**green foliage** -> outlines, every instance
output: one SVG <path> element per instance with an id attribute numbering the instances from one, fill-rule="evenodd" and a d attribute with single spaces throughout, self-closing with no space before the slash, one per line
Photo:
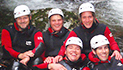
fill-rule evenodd
<path id="1" fill-rule="evenodd" d="M 51 8 L 46 8 L 48 9 L 44 9 L 34 10 L 32 12 L 32 20 L 35 26 L 41 30 L 42 32 L 44 30 L 46 25 L 48 22 L 48 13 L 50 9 L 51 11 Z M 63 9 L 64 14 L 65 16 L 64 20 L 66 21 L 64 22 L 71 22 L 72 23 L 70 27 L 68 28 L 70 29 L 76 26 L 76 24 L 77 26 L 79 22 L 78 17 L 76 14 L 77 13 L 67 11 Z"/>

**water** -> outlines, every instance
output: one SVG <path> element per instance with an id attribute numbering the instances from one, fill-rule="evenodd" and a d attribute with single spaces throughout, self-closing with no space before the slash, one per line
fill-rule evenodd
<path id="1" fill-rule="evenodd" d="M 119 23 L 117 23 L 118 25 L 123 26 L 122 22 L 123 24 L 123 9 L 122 11 L 123 7 L 123 0 L 113 0 L 110 2 L 111 8 L 114 10 L 112 11 L 115 15 L 114 19 L 119 20 Z"/>
<path id="2" fill-rule="evenodd" d="M 123 12 L 122 8 L 123 4 L 123 0 L 107 0 L 109 1 L 105 0 L 4 0 L 0 5 L 2 7 L 8 8 L 11 11 L 13 11 L 16 6 L 21 4 L 25 4 L 32 10 L 42 9 L 51 8 L 55 8 L 57 7 L 63 9 L 67 9 L 65 10 L 70 11 L 74 12 L 73 11 L 77 13 L 78 12 L 78 8 L 81 3 L 86 2 L 91 2 L 97 5 L 95 5 L 95 6 L 98 13 L 97 14 L 99 18 L 100 16 L 99 20 L 104 21 L 105 19 L 105 23 L 113 25 L 119 25 L 123 27 L 123 23 L 122 25 L 123 19 L 123 15 L 122 17 Z M 109 23 L 110 22 L 112 23 Z"/>
<path id="3" fill-rule="evenodd" d="M 60 8 L 64 9 L 63 8 L 69 11 L 73 11 L 75 9 L 79 7 L 77 6 L 84 2 L 96 2 L 105 1 L 103 0 L 82 0 L 84 1 L 78 0 L 4 0 L 2 5 L 3 5 L 11 10 L 13 10 L 17 5 L 24 4 L 28 6 L 30 7 L 28 8 L 35 10 L 39 9 L 52 8 L 56 8 L 56 7 Z"/>
<path id="4" fill-rule="evenodd" d="M 0 1 L 1 5 L 0 3 L 0 16 L 4 17 L 4 18 L 0 18 L 0 25 L 2 28 L 5 24 L 6 25 L 11 22 L 13 22 L 13 20 L 10 20 L 9 19 L 10 16 L 12 16 L 12 12 L 17 5 L 24 4 L 28 6 L 32 10 L 44 9 L 49 8 L 57 8 L 55 7 L 59 8 L 64 9 L 71 12 L 76 12 L 74 13 L 78 14 L 78 8 L 81 3 L 85 2 L 89 2 L 93 3 L 96 9 L 96 15 L 98 20 L 103 23 L 107 25 L 108 25 L 112 32 L 114 36 L 120 47 L 122 47 L 123 46 L 122 41 L 123 43 L 123 36 L 122 34 L 123 26 L 122 22 L 123 24 L 123 9 L 122 11 L 123 4 L 123 0 L 2 0 L 4 1 Z M 10 21 L 7 21 L 5 20 L 9 20 Z M 3 21 L 5 22 L 1 22 L 2 21 Z M 123 50 L 122 48 L 121 50 Z M 5 14 L 5 17 L 4 16 Z"/>
<path id="5" fill-rule="evenodd" d="M 123 22 L 123 16 L 122 15 L 123 14 L 122 6 L 123 6 L 123 0 L 110 0 L 110 1 L 107 1 L 107 3 L 101 3 L 101 4 L 99 4 L 99 7 L 97 8 L 97 11 L 99 11 L 99 14 L 98 14 L 102 18 L 99 20 L 104 21 L 105 20 L 105 23 L 109 24 L 109 25 L 118 25 L 123 27 L 122 21 Z M 102 4 L 102 5 L 101 4 Z M 100 5 L 101 5 L 101 6 Z"/>

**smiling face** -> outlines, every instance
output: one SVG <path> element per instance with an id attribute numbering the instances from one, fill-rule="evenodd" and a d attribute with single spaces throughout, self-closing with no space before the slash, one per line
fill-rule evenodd
<path id="1" fill-rule="evenodd" d="M 92 12 L 88 11 L 81 13 L 81 20 L 85 27 L 87 28 L 91 28 L 92 25 L 94 20 L 94 15 L 93 17 Z"/>
<path id="2" fill-rule="evenodd" d="M 54 31 L 58 31 L 56 32 L 60 31 L 63 25 L 63 18 L 59 15 L 52 15 L 50 18 L 50 24 Z"/>
<path id="3" fill-rule="evenodd" d="M 109 55 L 109 50 L 108 45 L 103 45 L 99 47 L 96 49 L 96 52 L 94 49 L 92 50 L 94 54 L 96 54 L 99 58 L 101 61 L 106 61 L 108 59 Z"/>
<path id="4" fill-rule="evenodd" d="M 70 61 L 76 61 L 80 58 L 81 54 L 81 50 L 80 46 L 73 44 L 71 44 L 67 46 L 65 53 L 67 57 L 68 57 Z"/>
<path id="5" fill-rule="evenodd" d="M 24 29 L 29 25 L 31 17 L 30 15 L 30 18 L 27 14 L 26 16 L 23 16 L 16 18 L 16 21 L 20 28 L 21 27 L 20 29 L 19 27 L 20 32 L 22 27 Z"/>

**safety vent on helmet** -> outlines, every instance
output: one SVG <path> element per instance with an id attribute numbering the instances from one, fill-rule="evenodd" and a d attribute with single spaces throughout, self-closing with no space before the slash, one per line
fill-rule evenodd
<path id="1" fill-rule="evenodd" d="M 53 9 L 52 8 L 49 12 L 48 17 L 49 18 L 53 15 L 58 14 L 62 16 L 63 18 L 64 16 L 64 15 L 61 9 L 57 8 Z"/>
<path id="2" fill-rule="evenodd" d="M 31 13 L 30 9 L 25 5 L 21 5 L 17 6 L 14 10 L 14 18 L 16 18 L 26 15 L 30 15 Z"/>
<path id="3" fill-rule="evenodd" d="M 79 15 L 84 12 L 88 11 L 95 12 L 94 6 L 90 3 L 86 2 L 88 3 L 84 3 L 80 5 L 79 10 Z"/>
<path id="4" fill-rule="evenodd" d="M 80 38 L 76 37 L 70 37 L 67 41 L 65 45 L 66 46 L 71 45 L 69 44 L 74 44 L 80 46 L 82 48 L 83 48 L 83 44 Z"/>
<path id="5" fill-rule="evenodd" d="M 90 42 L 91 46 L 91 48 L 93 48 L 94 49 L 106 44 L 109 44 L 109 42 L 107 38 L 103 35 L 97 35 L 93 37 Z"/>

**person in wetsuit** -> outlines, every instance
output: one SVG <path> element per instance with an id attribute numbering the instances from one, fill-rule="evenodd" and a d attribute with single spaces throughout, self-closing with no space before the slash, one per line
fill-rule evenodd
<path id="1" fill-rule="evenodd" d="M 13 64 L 11 64 L 13 61 L 14 60 L 20 61 L 25 58 L 33 57 L 35 55 L 32 53 L 36 51 L 36 49 L 33 49 L 37 47 L 42 43 L 45 43 L 43 42 L 42 33 L 32 25 L 31 20 L 32 18 L 30 9 L 25 5 L 20 5 L 18 6 L 14 9 L 14 18 L 16 22 L 12 25 L 7 26 L 4 28 L 3 28 L 1 36 L 1 41 L 3 52 L 2 60 L 3 62 L 9 70 L 11 69 L 8 67 L 12 67 Z"/>
<path id="2" fill-rule="evenodd" d="M 90 41 L 93 36 L 100 34 L 105 35 L 108 39 L 110 43 L 109 46 L 110 44 L 110 49 L 113 51 L 112 56 L 116 56 L 116 59 L 120 60 L 122 57 L 120 53 L 120 50 L 115 40 L 114 39 L 114 38 L 108 27 L 104 24 L 99 23 L 99 22 L 96 18 L 95 13 L 96 15 L 94 7 L 91 3 L 87 2 L 88 3 L 84 3 L 80 5 L 79 10 L 79 14 L 81 22 L 81 24 L 72 30 L 68 36 L 68 38 L 73 36 L 78 37 L 83 41 L 83 46 L 84 46 L 82 50 L 82 54 L 83 52 L 87 57 L 88 55 L 91 51 Z M 65 56 L 64 55 L 64 50 L 61 49 L 59 53 L 59 55 Z M 61 47 L 65 48 L 65 44 Z"/>
<path id="3" fill-rule="evenodd" d="M 123 59 L 117 60 L 116 61 L 115 56 L 111 56 L 109 55 L 110 53 L 110 49 L 109 45 L 110 47 L 109 43 L 110 44 L 107 38 L 103 35 L 97 35 L 93 37 L 90 42 L 92 50 L 93 55 L 94 53 L 93 57 L 91 56 L 89 56 L 90 62 L 91 60 L 94 64 L 94 66 L 93 70 L 123 70 Z M 92 55 L 91 53 L 90 55 Z"/>

